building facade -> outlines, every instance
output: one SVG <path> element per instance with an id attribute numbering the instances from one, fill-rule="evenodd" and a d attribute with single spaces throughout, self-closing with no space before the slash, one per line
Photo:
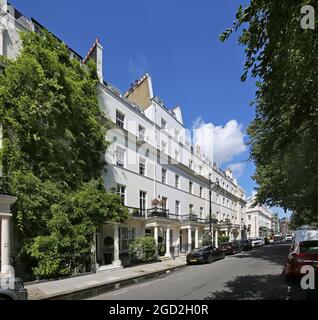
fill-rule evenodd
<path id="1" fill-rule="evenodd" d="M 285 236 L 287 234 L 293 233 L 292 232 L 290 225 L 290 219 L 288 218 L 283 218 L 281 219 L 280 220 L 280 227 L 282 236 Z"/>
<path id="2" fill-rule="evenodd" d="M 230 170 L 223 171 L 202 152 L 200 146 L 192 144 L 187 137 L 187 131 L 183 123 L 181 106 L 168 108 L 159 97 L 155 95 L 151 77 L 148 73 L 131 85 L 127 92 L 123 94 L 103 78 L 103 48 L 97 39 L 84 59 L 69 47 L 70 55 L 85 64 L 88 58 L 93 58 L 96 62 L 99 79 L 99 105 L 105 113 L 111 126 L 106 137 L 110 144 L 105 156 L 106 166 L 103 175 L 106 189 L 119 194 L 130 213 L 129 219 L 123 224 L 116 224 L 107 220 L 95 236 L 92 250 L 96 265 L 99 270 L 111 267 L 120 267 L 127 258 L 129 245 L 136 237 L 153 236 L 158 246 L 158 254 L 168 257 L 181 255 L 202 244 L 203 234 L 211 232 L 214 244 L 218 247 L 218 235 L 228 236 L 230 240 L 247 238 L 246 217 L 246 193 L 240 186 Z M 26 18 L 4 0 L 0 0 L 1 5 L 0 54 L 14 59 L 19 52 L 21 45 L 18 34 L 19 30 L 38 31 L 42 26 L 33 19 Z"/>
<path id="3" fill-rule="evenodd" d="M 281 232 L 280 226 L 280 222 L 279 218 L 278 213 L 274 213 L 273 218 L 273 225 L 274 233 L 275 235 L 279 235 Z"/>
<path id="4" fill-rule="evenodd" d="M 254 201 L 250 199 L 247 204 L 246 209 L 246 222 L 248 233 L 248 238 L 266 237 L 274 234 L 274 230 L 273 219 L 274 215 L 272 211 L 268 207 L 259 205 L 253 206 Z"/>

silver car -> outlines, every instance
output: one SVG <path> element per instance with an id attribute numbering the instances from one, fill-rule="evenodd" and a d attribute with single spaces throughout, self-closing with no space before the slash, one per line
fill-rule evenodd
<path id="1" fill-rule="evenodd" d="M 10 282 L 2 281 L 0 283 L 0 300 L 26 300 L 28 299 L 28 295 L 27 291 L 24 287 L 23 281 L 19 278 L 14 278 L 14 285 L 12 286 L 8 285 L 9 283 Z"/>

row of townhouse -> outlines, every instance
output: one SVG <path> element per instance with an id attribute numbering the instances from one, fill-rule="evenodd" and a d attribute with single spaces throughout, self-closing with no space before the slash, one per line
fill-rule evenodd
<path id="1" fill-rule="evenodd" d="M 269 207 L 262 205 L 254 205 L 254 200 L 250 199 L 247 203 L 246 210 L 246 218 L 247 230 L 248 238 L 267 237 L 271 235 L 274 235 L 275 231 L 275 214 L 271 211 Z"/>
<path id="2" fill-rule="evenodd" d="M 99 103 L 112 125 L 105 138 L 111 143 L 105 155 L 106 165 L 103 175 L 106 189 L 115 191 L 121 196 L 123 203 L 130 210 L 130 218 L 123 224 L 115 224 L 107 220 L 95 237 L 95 244 L 93 248 L 95 263 L 98 269 L 121 266 L 126 258 L 129 245 L 134 238 L 144 236 L 153 236 L 161 249 L 159 253 L 168 257 L 181 255 L 202 244 L 203 233 L 211 231 L 214 243 L 217 247 L 219 234 L 227 236 L 231 239 L 247 238 L 245 218 L 246 208 L 245 192 L 240 186 L 230 170 L 222 171 L 200 150 L 200 146 L 193 146 L 187 137 L 188 133 L 183 123 L 181 106 L 168 109 L 160 98 L 155 96 L 150 75 L 146 74 L 132 85 L 127 92 L 123 94 L 103 78 L 103 48 L 97 39 L 84 59 L 69 47 L 71 56 L 85 63 L 88 58 L 95 58 L 99 79 Z M 21 46 L 17 30 L 37 31 L 43 27 L 36 20 L 26 18 L 4 0 L 0 0 L 1 5 L 0 44 L 0 55 L 16 58 Z"/>

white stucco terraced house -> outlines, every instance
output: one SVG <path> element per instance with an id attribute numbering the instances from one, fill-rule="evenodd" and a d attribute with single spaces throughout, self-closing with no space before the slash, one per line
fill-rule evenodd
<path id="1" fill-rule="evenodd" d="M 160 252 L 167 257 L 184 255 L 188 251 L 202 243 L 203 232 L 209 232 L 210 196 L 211 191 L 212 228 L 214 243 L 217 247 L 219 235 L 227 235 L 232 239 L 246 238 L 245 214 L 246 208 L 245 192 L 240 186 L 230 170 L 223 171 L 205 155 L 200 150 L 200 146 L 193 146 L 186 138 L 186 129 L 183 123 L 181 106 L 168 108 L 155 93 L 150 75 L 146 74 L 132 85 L 127 92 L 123 94 L 103 78 L 103 49 L 97 38 L 85 59 L 69 48 L 71 56 L 84 62 L 90 57 L 96 60 L 98 75 L 100 80 L 98 97 L 101 108 L 113 124 L 113 129 L 108 130 L 106 138 L 111 143 L 105 155 L 107 164 L 103 173 L 106 189 L 115 190 L 122 198 L 123 204 L 129 208 L 130 218 L 123 224 L 116 224 L 106 221 L 94 238 L 95 242 L 92 249 L 97 270 L 103 270 L 109 268 L 121 267 L 126 258 L 129 245 L 134 238 L 147 235 L 153 236 L 161 248 Z M 25 30 L 36 31 L 42 27 L 37 21 L 24 17 L 4 0 L 0 0 L 1 7 L 0 42 L 0 54 L 12 58 L 16 57 L 21 47 L 17 30 Z"/>
<path id="2" fill-rule="evenodd" d="M 275 218 L 275 214 L 271 211 L 269 207 L 262 205 L 254 205 L 255 199 L 250 199 L 247 203 L 246 210 L 246 223 L 248 228 L 247 232 L 248 238 L 252 238 L 265 237 L 275 234 L 275 224 L 274 226 Z"/>

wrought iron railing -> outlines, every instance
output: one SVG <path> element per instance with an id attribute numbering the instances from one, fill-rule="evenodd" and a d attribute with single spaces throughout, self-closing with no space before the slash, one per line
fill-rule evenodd
<path id="1" fill-rule="evenodd" d="M 175 220 L 180 220 L 180 216 L 175 214 L 171 214 L 168 209 L 157 207 L 153 207 L 155 208 L 148 209 L 147 212 L 147 216 L 148 218 L 152 218 L 157 217 L 170 219 Z"/>

